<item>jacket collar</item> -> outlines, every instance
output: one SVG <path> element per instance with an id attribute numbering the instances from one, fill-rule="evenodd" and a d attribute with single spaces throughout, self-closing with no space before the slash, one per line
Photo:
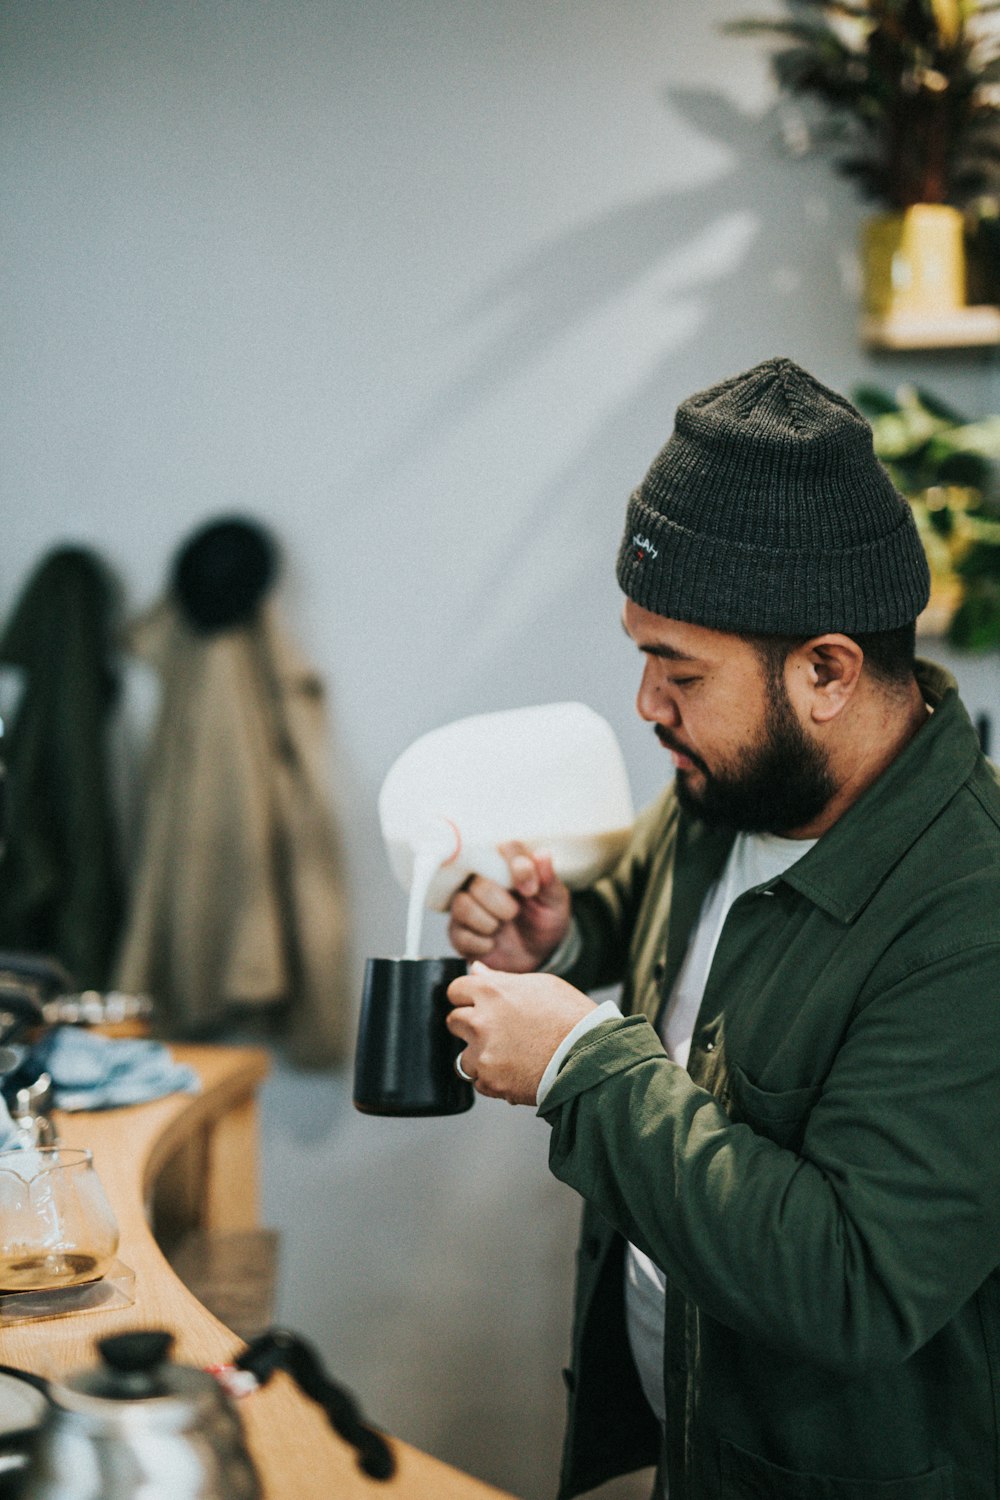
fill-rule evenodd
<path id="1" fill-rule="evenodd" d="M 857 917 L 889 873 L 970 776 L 981 754 L 977 734 L 960 700 L 953 676 L 932 662 L 917 661 L 917 676 L 925 701 L 935 711 L 886 770 L 796 864 L 784 873 L 782 880 L 842 922 L 849 923 Z"/>

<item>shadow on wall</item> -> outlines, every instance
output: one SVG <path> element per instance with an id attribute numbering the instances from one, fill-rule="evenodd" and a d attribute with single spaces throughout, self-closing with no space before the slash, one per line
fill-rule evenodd
<path id="1" fill-rule="evenodd" d="M 627 410 L 654 405 L 659 415 L 657 433 L 664 441 L 674 406 L 693 389 L 684 372 L 692 369 L 698 382 L 711 383 L 769 356 L 811 347 L 819 334 L 833 346 L 844 338 L 845 313 L 851 330 L 843 348 L 853 350 L 856 301 L 854 246 L 856 215 L 848 189 L 812 160 L 798 159 L 784 143 L 779 105 L 756 116 L 740 112 L 724 95 L 674 86 L 664 91 L 666 106 L 698 134 L 725 150 L 730 166 L 719 175 L 687 186 L 668 187 L 580 222 L 489 285 L 456 316 L 465 323 L 505 317 L 507 327 L 483 343 L 475 360 L 451 381 L 381 461 L 390 467 L 457 424 L 474 406 L 486 402 L 580 324 L 648 285 L 663 317 L 664 360 L 630 396 Z"/>
<path id="2" fill-rule="evenodd" d="M 498 674 L 483 702 L 482 663 L 531 660 L 535 700 L 580 695 L 616 723 L 631 707 L 593 685 L 593 652 L 606 652 L 619 599 L 612 572 L 627 492 L 669 435 L 676 404 L 688 394 L 780 352 L 813 366 L 817 343 L 825 350 L 820 376 L 836 383 L 837 367 L 856 378 L 855 208 L 847 187 L 813 161 L 797 160 L 782 143 L 779 108 L 747 116 L 719 93 L 670 87 L 664 103 L 685 127 L 678 135 L 700 138 L 713 152 L 700 180 L 669 186 L 577 221 L 485 286 L 454 315 L 460 343 L 477 351 L 444 381 L 360 480 L 365 487 L 411 494 L 436 480 L 439 455 L 465 425 L 482 437 L 484 475 L 469 475 L 490 496 L 489 541 L 481 550 L 461 531 L 466 519 L 454 497 L 441 497 L 437 515 L 420 514 L 421 544 L 462 551 L 463 586 L 443 599 L 436 650 L 448 661 L 449 704 L 465 700 L 468 712 L 519 705 L 518 673 Z M 517 417 L 543 424 L 529 397 L 539 366 L 562 358 L 567 390 L 564 408 L 551 410 L 553 463 L 544 480 L 533 474 L 517 494 Z M 567 415 L 578 395 L 572 384 L 572 357 L 616 357 L 622 368 L 590 383 L 611 396 L 589 415 Z M 572 637 L 572 651 L 538 652 L 538 631 L 542 621 L 557 621 Z M 489 467 L 506 457 L 495 434 L 510 425 L 510 489 Z M 432 701 L 425 725 L 436 723 Z"/>

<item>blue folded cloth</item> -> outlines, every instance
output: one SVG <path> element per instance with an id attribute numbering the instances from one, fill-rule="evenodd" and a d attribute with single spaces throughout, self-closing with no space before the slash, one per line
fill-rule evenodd
<path id="1" fill-rule="evenodd" d="M 34 1075 L 44 1070 L 52 1078 L 54 1106 L 67 1111 L 97 1110 L 146 1102 L 178 1091 L 198 1093 L 201 1084 L 193 1068 L 175 1061 L 164 1043 L 142 1039 L 115 1039 L 68 1025 L 53 1028 L 32 1047 L 22 1066 Z"/>

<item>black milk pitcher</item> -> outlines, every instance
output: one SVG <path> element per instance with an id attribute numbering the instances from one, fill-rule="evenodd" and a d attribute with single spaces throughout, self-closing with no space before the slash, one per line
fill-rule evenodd
<path id="1" fill-rule="evenodd" d="M 454 1064 L 466 1044 L 447 1029 L 445 1019 L 451 1007 L 445 994 L 451 981 L 468 973 L 465 960 L 457 957 L 382 957 L 367 959 L 355 1061 L 353 1103 L 363 1113 L 387 1116 L 430 1116 L 462 1113 L 472 1106 L 475 1096 L 472 1085 L 459 1077 Z"/>

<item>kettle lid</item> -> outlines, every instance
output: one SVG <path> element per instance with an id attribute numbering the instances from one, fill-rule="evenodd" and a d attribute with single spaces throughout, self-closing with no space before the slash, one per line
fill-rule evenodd
<path id="1" fill-rule="evenodd" d="M 165 1331 L 150 1328 L 107 1337 L 97 1343 L 102 1363 L 73 1375 L 49 1390 L 55 1406 L 94 1428 L 133 1428 L 139 1426 L 176 1431 L 195 1425 L 227 1401 L 211 1373 L 169 1361 L 174 1336 Z"/>

